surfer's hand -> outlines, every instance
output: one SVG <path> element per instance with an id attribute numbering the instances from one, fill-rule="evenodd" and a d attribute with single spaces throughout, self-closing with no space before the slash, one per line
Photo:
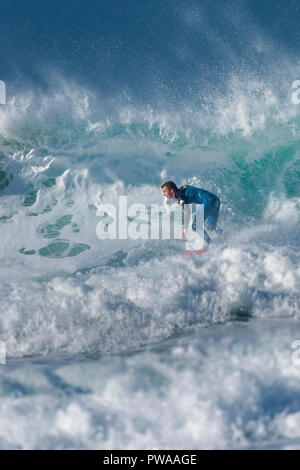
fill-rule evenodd
<path id="1" fill-rule="evenodd" d="M 186 238 L 186 229 L 183 229 L 182 232 L 182 238 Z"/>

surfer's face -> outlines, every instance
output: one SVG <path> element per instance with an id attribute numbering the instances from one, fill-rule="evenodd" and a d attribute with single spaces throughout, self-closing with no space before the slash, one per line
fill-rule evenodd
<path id="1" fill-rule="evenodd" d="M 175 197 L 175 193 L 174 189 L 170 189 L 166 186 L 162 188 L 162 192 L 163 196 L 167 198 L 167 199 L 171 199 Z"/>

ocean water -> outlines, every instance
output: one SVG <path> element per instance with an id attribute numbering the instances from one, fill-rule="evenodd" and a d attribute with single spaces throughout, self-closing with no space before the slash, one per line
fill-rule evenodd
<path id="1" fill-rule="evenodd" d="M 4 449 L 165 449 L 300 448 L 300 367 L 297 351 L 300 335 L 300 105 L 292 102 L 292 82 L 300 78 L 300 63 L 297 48 L 299 9 L 295 2 L 280 2 L 268 18 L 272 2 L 183 2 L 152 4 L 142 11 L 136 1 L 103 5 L 101 12 L 95 2 L 86 2 L 86 16 L 78 15 L 79 2 L 74 1 L 73 7 L 44 2 L 44 10 L 31 2 L 25 12 L 19 2 L 15 19 L 4 9 L 1 74 L 7 88 L 7 104 L 0 106 L 0 294 L 0 339 L 6 350 L 6 364 L 0 365 L 0 447 Z M 202 256 L 183 257 L 183 245 L 171 240 L 100 240 L 97 235 L 101 203 L 117 204 L 119 196 L 127 196 L 129 204 L 139 202 L 148 206 L 162 203 L 160 184 L 167 179 L 174 179 L 178 185 L 191 184 L 212 191 L 221 199 L 219 226 L 224 230 L 218 245 Z M 12 24 L 19 26 L 25 54 L 20 55 L 20 37 L 10 42 Z M 95 18 L 95 30 L 86 29 L 90 17 Z M 64 19 L 73 25 L 68 35 Z M 40 38 L 40 47 L 34 46 L 32 38 Z M 70 54 L 68 40 L 74 47 Z"/>

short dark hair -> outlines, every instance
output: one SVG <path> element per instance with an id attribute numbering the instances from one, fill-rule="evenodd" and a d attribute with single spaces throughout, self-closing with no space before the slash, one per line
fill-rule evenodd
<path id="1" fill-rule="evenodd" d="M 161 186 L 161 189 L 165 187 L 167 187 L 170 191 L 170 189 L 174 189 L 176 191 L 178 189 L 176 184 L 172 181 L 168 181 L 164 182 Z"/>

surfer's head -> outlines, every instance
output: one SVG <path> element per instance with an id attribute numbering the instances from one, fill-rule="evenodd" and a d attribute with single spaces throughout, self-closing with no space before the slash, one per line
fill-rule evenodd
<path id="1" fill-rule="evenodd" d="M 175 193 L 177 189 L 177 188 L 176 184 L 172 181 L 165 181 L 161 186 L 162 191 L 164 198 L 165 196 L 168 200 L 169 199 L 175 198 Z"/>

